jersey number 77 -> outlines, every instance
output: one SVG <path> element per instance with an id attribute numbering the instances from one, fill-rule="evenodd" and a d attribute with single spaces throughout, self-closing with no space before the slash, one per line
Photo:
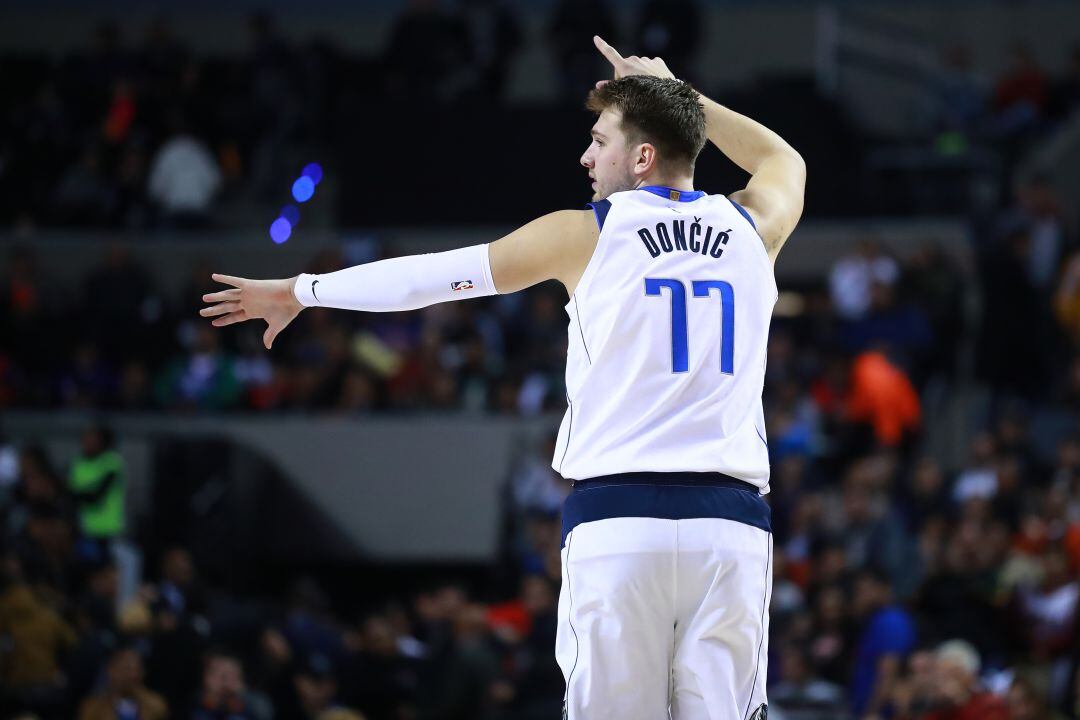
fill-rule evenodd
<path id="1" fill-rule="evenodd" d="M 660 296 L 662 289 L 666 288 L 670 295 L 672 343 L 672 371 L 676 373 L 688 372 L 689 367 L 688 354 L 689 338 L 686 291 L 684 283 L 675 279 L 645 278 L 645 295 L 650 296 Z M 713 289 L 718 290 L 721 302 L 721 330 L 720 371 L 725 374 L 733 374 L 734 292 L 730 283 L 719 280 L 695 280 L 690 282 L 694 298 L 709 298 Z"/>

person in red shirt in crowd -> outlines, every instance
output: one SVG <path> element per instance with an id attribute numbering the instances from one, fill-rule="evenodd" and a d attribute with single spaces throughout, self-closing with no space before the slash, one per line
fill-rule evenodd
<path id="1" fill-rule="evenodd" d="M 921 720 L 1010 720 L 1009 708 L 1005 700 L 987 691 L 981 686 L 978 676 L 980 657 L 975 648 L 965 641 L 953 640 L 940 645 L 935 654 L 937 670 L 934 691 L 936 709 L 924 715 Z"/>

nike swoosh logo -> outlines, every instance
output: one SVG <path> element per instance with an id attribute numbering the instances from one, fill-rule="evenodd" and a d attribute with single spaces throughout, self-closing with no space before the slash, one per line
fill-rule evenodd
<path id="1" fill-rule="evenodd" d="M 315 292 L 315 285 L 319 283 L 320 281 L 316 279 L 312 281 L 311 286 L 311 291 L 316 300 L 320 302 L 321 304 L 321 300 L 319 300 Z"/>

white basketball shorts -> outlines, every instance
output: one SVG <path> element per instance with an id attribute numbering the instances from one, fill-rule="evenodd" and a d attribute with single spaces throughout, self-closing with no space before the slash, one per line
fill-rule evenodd
<path id="1" fill-rule="evenodd" d="M 577 482 L 564 508 L 561 588 L 556 653 L 566 684 L 564 717 L 569 720 L 755 720 L 766 716 L 766 678 L 772 549 L 768 506 L 753 486 L 715 473 L 636 473 Z"/>

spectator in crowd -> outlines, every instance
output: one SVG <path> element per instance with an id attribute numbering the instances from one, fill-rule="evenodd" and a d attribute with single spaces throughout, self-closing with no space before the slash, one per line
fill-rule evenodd
<path id="1" fill-rule="evenodd" d="M 5 507 L 10 505 L 15 486 L 19 478 L 19 454 L 17 449 L 4 432 L 2 423 L 0 423 L 0 507 Z"/>
<path id="2" fill-rule="evenodd" d="M 510 715 L 521 720 L 537 720 L 557 714 L 561 692 L 564 684 L 561 672 L 550 652 L 556 640 L 558 589 L 550 578 L 539 573 L 524 576 L 521 585 L 521 601 L 528 623 L 523 635 L 516 638 L 502 638 L 510 641 L 514 659 L 511 683 Z"/>
<path id="3" fill-rule="evenodd" d="M 780 673 L 783 679 L 772 686 L 769 691 L 770 708 L 774 706 L 782 712 L 782 717 L 791 720 L 831 720 L 843 715 L 846 711 L 843 688 L 815 676 L 807 651 L 793 644 L 782 647 Z"/>
<path id="4" fill-rule="evenodd" d="M 6 697 L 13 707 L 53 717 L 63 706 L 65 699 L 65 681 L 62 670 L 66 656 L 75 644 L 75 633 L 57 612 L 42 601 L 24 576 L 20 562 L 14 554 L 8 553 L 0 557 L 0 648 L 0 697 Z"/>
<path id="5" fill-rule="evenodd" d="M 1016 206 L 1001 220 L 1005 227 L 1025 228 L 1031 237 L 1026 270 L 1031 282 L 1041 294 L 1047 294 L 1051 288 L 1051 283 L 1055 280 L 1061 256 L 1065 247 L 1065 229 L 1064 214 L 1058 194 L 1049 178 L 1040 174 L 1022 181 L 1016 189 Z"/>
<path id="6" fill-rule="evenodd" d="M 399 645 L 396 628 L 387 615 L 376 613 L 368 616 L 361 621 L 359 631 L 354 638 L 342 670 L 341 698 L 346 705 L 360 709 L 372 720 L 392 719 L 400 715 L 403 708 L 409 706 L 409 698 L 418 691 L 417 674 L 417 658 L 409 657 Z"/>
<path id="7" fill-rule="evenodd" d="M 89 226 L 104 226 L 117 209 L 118 198 L 115 187 L 103 169 L 102 150 L 97 146 L 92 144 L 85 147 L 77 161 L 68 166 L 58 181 L 54 191 L 51 204 L 57 216 L 67 224 Z"/>
<path id="8" fill-rule="evenodd" d="M 850 420 L 856 423 L 864 423 L 872 429 L 875 441 L 880 447 L 896 448 L 918 430 L 921 424 L 921 412 L 920 403 L 916 390 L 907 376 L 880 351 L 869 351 L 857 356 L 851 366 L 850 392 L 847 409 Z"/>
<path id="9" fill-rule="evenodd" d="M 220 334 L 204 324 L 196 324 L 192 329 L 188 352 L 172 361 L 158 378 L 156 395 L 161 407 L 183 410 L 217 411 L 232 407 L 241 396 L 242 389 L 237 376 L 234 358 L 222 349 Z"/>
<path id="10" fill-rule="evenodd" d="M 979 681 L 980 658 L 974 647 L 963 641 L 955 640 L 944 643 L 936 651 L 935 709 L 924 716 L 924 720 L 1010 720 L 1009 709 L 1004 700 L 986 691 Z"/>
<path id="11" fill-rule="evenodd" d="M 1067 339 L 1074 348 L 1080 347 L 1080 254 L 1074 253 L 1068 259 L 1061 274 L 1055 295 L 1054 306 L 1057 320 Z"/>
<path id="12" fill-rule="evenodd" d="M 851 687 L 852 709 L 856 717 L 872 716 L 882 712 L 893 692 L 908 654 L 914 650 L 917 638 L 913 619 L 905 609 L 894 601 L 888 577 L 871 570 L 861 572 L 856 579 L 853 602 L 854 613 L 860 618 L 862 626 L 856 650 L 854 674 Z"/>
<path id="13" fill-rule="evenodd" d="M 165 225 L 180 227 L 195 227 L 205 224 L 209 218 L 213 202 L 222 185 L 222 173 L 213 154 L 207 145 L 188 131 L 186 120 L 178 116 L 171 119 L 171 135 L 157 151 L 150 164 L 147 194 L 156 204 Z"/>
<path id="14" fill-rule="evenodd" d="M 117 378 L 113 367 L 101 356 L 98 344 L 91 342 L 83 342 L 74 349 L 70 366 L 61 375 L 58 391 L 64 405 L 68 407 L 94 409 L 108 406 L 117 394 Z"/>
<path id="15" fill-rule="evenodd" d="M 16 484 L 8 505 L 8 515 L 5 529 L 12 540 L 24 534 L 35 511 L 39 515 L 44 511 L 53 516 L 68 518 L 72 509 L 69 498 L 63 494 L 63 485 L 45 448 L 40 445 L 33 444 L 23 447 L 16 457 L 11 458 Z M 17 539 L 14 546 L 19 547 Z"/>
<path id="16" fill-rule="evenodd" d="M 124 532 L 126 519 L 126 499 L 127 489 L 124 460 L 115 447 L 113 430 L 102 424 L 95 424 L 84 431 L 82 438 L 82 452 L 72 465 L 69 488 L 78 505 L 81 530 L 87 538 L 101 543 L 103 555 L 108 556 L 112 543 Z"/>
<path id="17" fill-rule="evenodd" d="M 1075 638 L 1078 605 L 1080 607 L 1080 584 L 1075 569 L 1071 568 L 1066 550 L 1060 543 L 1048 543 L 1040 558 L 1041 581 L 1036 585 L 1022 585 L 1017 592 L 1017 601 L 1022 631 L 1026 638 L 1025 646 L 1030 648 L 1032 660 L 1049 666 L 1057 677 L 1062 677 L 1068 673 L 1069 659 L 1068 652 Z"/>
<path id="18" fill-rule="evenodd" d="M 994 90 L 995 128 L 997 134 L 1006 136 L 1015 135 L 1030 129 L 1041 119 L 1047 101 L 1048 85 L 1048 78 L 1029 47 L 1019 43 L 1010 50 L 1010 66 L 998 79 Z"/>
<path id="19" fill-rule="evenodd" d="M 272 708 L 267 699 L 255 693 L 250 692 L 246 686 L 243 667 L 238 657 L 224 651 L 211 651 L 203 660 L 204 667 L 202 689 L 191 715 L 191 720 L 271 720 L 273 716 Z"/>
<path id="20" fill-rule="evenodd" d="M 932 340 L 931 347 L 919 348 L 922 362 L 912 368 L 914 379 L 920 386 L 923 380 L 946 379 L 954 376 L 957 365 L 957 350 L 964 333 L 963 303 L 967 279 L 965 270 L 937 241 L 924 243 L 910 258 L 902 275 L 903 290 L 897 299 L 902 301 L 905 295 L 924 313 Z"/>
<path id="21" fill-rule="evenodd" d="M 345 648 L 340 630 L 330 610 L 330 603 L 323 588 L 311 577 L 302 577 L 295 582 L 291 590 L 290 607 L 281 630 L 293 653 L 300 658 L 314 659 L 309 668 L 313 673 L 320 668 L 329 667 L 342 659 Z M 311 677 L 322 677 L 316 673 Z"/>
<path id="22" fill-rule="evenodd" d="M 294 716 L 303 720 L 317 720 L 322 714 L 338 709 L 343 709 L 337 702 L 338 686 L 333 663 L 328 657 L 319 653 L 310 653 L 292 677 L 297 703 L 297 712 Z"/>
<path id="23" fill-rule="evenodd" d="M 515 508 L 524 513 L 535 511 L 554 515 L 560 511 L 564 499 L 569 490 L 566 481 L 552 469 L 550 460 L 556 447 L 557 439 L 556 435 L 549 435 L 537 453 L 530 453 L 511 477 L 511 486 Z"/>
<path id="24" fill-rule="evenodd" d="M 452 620 L 452 633 L 445 661 L 437 684 L 432 690 L 434 697 L 433 716 L 453 720 L 482 717 L 493 712 L 494 702 L 491 691 L 499 677 L 498 657 L 489 633 L 487 614 L 484 607 L 475 603 L 466 603 Z"/>
<path id="25" fill-rule="evenodd" d="M 113 720 L 119 718 L 137 718 L 141 720 L 164 720 L 169 717 L 169 709 L 162 697 L 145 687 L 143 683 L 143 664 L 141 656 L 133 647 L 119 646 L 110 656 L 107 668 L 106 684 L 102 691 L 85 700 L 79 708 L 79 720 Z"/>
<path id="26" fill-rule="evenodd" d="M 155 329 L 161 319 L 163 302 L 157 287 L 126 245 L 118 241 L 107 244 L 102 264 L 89 273 L 83 287 L 82 308 L 85 327 L 80 327 L 78 337 L 93 341 L 99 348 L 101 356 L 114 367 L 119 362 L 135 359 L 156 358 L 154 349 L 146 346 L 158 337 Z"/>
<path id="27" fill-rule="evenodd" d="M 935 695 L 938 680 L 936 655 L 933 651 L 926 649 L 918 649 L 909 656 L 907 664 L 907 672 L 894 686 L 892 694 L 886 707 L 897 720 L 916 720 L 923 717 L 932 710 L 937 701 Z"/>
<path id="28" fill-rule="evenodd" d="M 174 546 L 165 550 L 161 562 L 161 578 L 157 585 L 145 587 L 140 594 L 149 603 L 153 618 L 153 654 L 148 658 L 147 669 L 148 682 L 157 690 L 162 693 L 173 708 L 187 707 L 198 683 L 205 677 L 205 667 L 199 665 L 213 628 L 206 616 L 207 602 L 190 554 L 186 549 Z"/>
<path id="29" fill-rule="evenodd" d="M 899 267 L 893 258 L 881 251 L 876 242 L 864 241 L 859 243 L 855 252 L 838 261 L 830 272 L 829 281 L 833 306 L 841 318 L 852 320 L 856 320 L 865 316 L 871 309 L 872 296 L 871 292 L 874 284 L 893 285 L 898 281 L 900 276 Z"/>
<path id="30" fill-rule="evenodd" d="M 59 351 L 56 335 L 51 332 L 55 318 L 52 306 L 62 296 L 43 273 L 36 253 L 29 247 L 17 245 L 10 250 L 8 269 L 0 283 L 0 370 L 0 406 L 20 402 L 40 405 L 49 395 L 40 376 L 25 377 L 20 368 L 35 368 L 41 365 L 40 358 L 52 356 Z"/>
<path id="31" fill-rule="evenodd" d="M 1025 675 L 1019 675 L 1013 681 L 1008 690 L 1009 720 L 1065 720 L 1064 715 L 1049 707 L 1047 699 L 1047 688 L 1033 678 Z"/>
<path id="32" fill-rule="evenodd" d="M 169 612 L 179 620 L 204 613 L 206 602 L 203 589 L 197 575 L 191 555 L 185 548 L 176 546 L 166 550 L 162 559 L 162 577 L 157 589 L 160 600 L 160 606 L 164 612 Z"/>

